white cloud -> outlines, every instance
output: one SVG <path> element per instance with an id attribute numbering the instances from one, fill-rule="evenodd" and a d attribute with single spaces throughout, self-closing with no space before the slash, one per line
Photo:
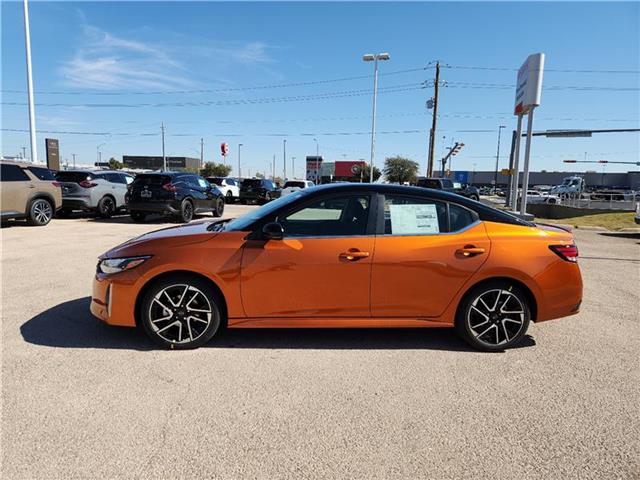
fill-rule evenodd
<path id="1" fill-rule="evenodd" d="M 168 54 L 162 47 L 116 36 L 95 27 L 86 25 L 83 30 L 86 40 L 74 53 L 73 57 L 61 65 L 60 72 L 67 86 L 105 90 L 138 89 L 165 89 L 194 87 L 194 82 L 188 78 L 185 68 Z"/>

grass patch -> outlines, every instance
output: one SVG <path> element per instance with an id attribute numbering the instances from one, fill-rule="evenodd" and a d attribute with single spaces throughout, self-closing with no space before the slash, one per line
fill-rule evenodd
<path id="1" fill-rule="evenodd" d="M 561 219 L 539 219 L 546 223 L 553 223 L 571 225 L 578 228 L 582 226 L 600 226 L 612 230 L 618 230 L 625 228 L 639 227 L 639 225 L 634 222 L 634 212 L 621 212 L 619 213 L 606 213 Z"/>

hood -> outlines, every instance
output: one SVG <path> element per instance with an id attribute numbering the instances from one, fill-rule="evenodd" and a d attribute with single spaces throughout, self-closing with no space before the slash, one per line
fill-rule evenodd
<path id="1" fill-rule="evenodd" d="M 98 257 L 101 259 L 150 254 L 158 247 L 169 248 L 203 242 L 215 237 L 218 233 L 209 231 L 206 229 L 212 223 L 209 221 L 204 221 L 181 226 L 169 227 L 147 233 L 129 240 L 117 246 Z"/>

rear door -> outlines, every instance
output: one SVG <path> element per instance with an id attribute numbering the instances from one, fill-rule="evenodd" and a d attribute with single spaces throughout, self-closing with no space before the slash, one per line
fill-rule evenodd
<path id="1" fill-rule="evenodd" d="M 2 215 L 21 215 L 25 213 L 29 197 L 36 187 L 35 184 L 22 169 L 19 165 L 3 163 L 0 166 L 0 174 L 1 186 L 0 190 Z"/>
<path id="2" fill-rule="evenodd" d="M 174 193 L 162 187 L 171 183 L 172 179 L 171 175 L 155 174 L 138 174 L 131 185 L 129 203 L 165 203 L 174 199 Z"/>
<path id="3" fill-rule="evenodd" d="M 384 219 L 384 227 L 376 239 L 374 262 L 372 266 L 371 303 L 372 317 L 436 317 L 442 314 L 454 296 L 487 259 L 490 251 L 490 242 L 484 227 L 474 212 L 456 204 L 432 200 L 425 196 L 385 195 L 383 200 L 379 201 Z"/>

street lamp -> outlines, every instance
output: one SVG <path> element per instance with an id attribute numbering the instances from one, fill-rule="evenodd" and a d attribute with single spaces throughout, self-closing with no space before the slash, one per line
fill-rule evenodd
<path id="1" fill-rule="evenodd" d="M 371 135 L 370 173 L 370 183 L 373 183 L 373 169 L 374 163 L 375 141 L 376 112 L 377 94 L 378 63 L 378 61 L 385 61 L 390 59 L 390 55 L 387 53 L 380 53 L 376 54 L 365 54 L 363 57 L 363 61 L 367 62 L 374 61 L 374 73 L 373 96 L 372 130 Z"/>
<path id="2" fill-rule="evenodd" d="M 97 146 L 97 158 L 98 163 L 101 163 L 101 148 L 106 145 L 106 143 L 102 143 Z"/>
<path id="3" fill-rule="evenodd" d="M 494 180 L 494 192 L 497 192 L 497 184 L 498 172 L 499 162 L 500 146 L 501 130 L 507 126 L 501 125 L 500 125 L 498 129 L 498 140 L 497 149 L 496 162 Z"/>
<path id="4" fill-rule="evenodd" d="M 241 148 L 243 145 L 244 144 L 240 143 L 238 145 L 238 178 L 241 179 Z"/>
<path id="5" fill-rule="evenodd" d="M 291 173 L 292 179 L 295 179 L 295 156 L 292 156 L 292 171 Z"/>

